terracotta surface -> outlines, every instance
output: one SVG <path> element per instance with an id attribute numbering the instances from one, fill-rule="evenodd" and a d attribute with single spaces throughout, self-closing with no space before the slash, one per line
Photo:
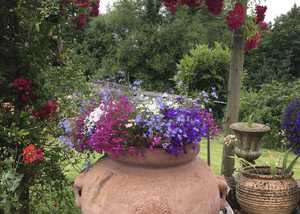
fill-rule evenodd
<path id="1" fill-rule="evenodd" d="M 220 209 L 225 207 L 225 198 L 227 191 L 227 186 L 223 178 L 214 176 L 212 172 L 205 162 L 195 157 L 199 150 L 188 149 L 188 154 L 176 158 L 160 150 L 152 151 L 146 151 L 143 156 L 137 156 L 133 157 L 125 156 L 114 159 L 107 157 L 98 162 L 88 171 L 77 177 L 75 181 L 74 187 L 76 198 L 76 205 L 81 208 L 82 214 L 218 214 Z"/>
<path id="2" fill-rule="evenodd" d="M 260 167 L 252 168 L 248 167 L 243 169 L 237 178 L 237 183 L 236 192 L 237 200 L 245 213 L 252 214 L 289 214 L 293 212 L 297 205 L 299 198 L 299 192 L 297 182 L 293 179 L 291 174 L 284 176 L 280 174 L 274 175 L 270 175 L 270 168 L 266 167 Z"/>

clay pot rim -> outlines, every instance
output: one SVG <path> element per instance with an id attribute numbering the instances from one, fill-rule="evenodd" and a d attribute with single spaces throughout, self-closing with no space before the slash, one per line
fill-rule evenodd
<path id="1" fill-rule="evenodd" d="M 270 167 L 268 166 L 256 166 L 254 167 L 250 166 L 244 168 L 240 171 L 242 175 L 248 178 L 258 179 L 269 180 L 280 180 L 289 179 L 293 177 L 293 173 L 291 172 L 288 174 L 282 175 L 284 174 L 279 174 L 277 173 L 276 175 L 266 174 L 269 173 L 270 173 Z M 260 172 L 264 172 L 262 171 L 267 172 L 267 173 L 261 173 L 260 175 Z M 278 168 L 277 166 L 277 169 L 282 170 L 282 168 Z"/>
<path id="2" fill-rule="evenodd" d="M 128 165 L 141 167 L 158 168 L 172 167 L 188 163 L 195 159 L 198 154 L 200 150 L 200 148 L 199 144 L 195 144 L 191 145 L 185 145 L 186 153 L 177 156 L 169 154 L 164 150 L 162 149 L 154 149 L 152 150 L 148 148 L 144 149 L 140 155 L 131 155 L 127 153 L 123 155 L 118 156 L 114 156 L 108 155 L 109 158 L 119 163 Z"/>
<path id="3" fill-rule="evenodd" d="M 256 123 L 252 123 L 252 124 L 250 127 L 247 122 L 238 122 L 230 125 L 230 129 L 237 131 L 243 132 L 254 133 L 265 133 L 270 131 L 271 129 L 270 127 L 264 124 Z"/>

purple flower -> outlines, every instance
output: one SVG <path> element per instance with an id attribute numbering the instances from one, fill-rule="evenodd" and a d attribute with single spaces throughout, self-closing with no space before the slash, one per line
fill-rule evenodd
<path id="1" fill-rule="evenodd" d="M 64 130 L 65 134 L 70 135 L 71 135 L 73 131 L 72 126 L 72 124 L 70 120 L 68 119 L 64 119 L 60 121 L 58 126 Z"/>
<path id="2" fill-rule="evenodd" d="M 66 145 L 70 148 L 74 148 L 74 144 L 72 142 L 71 138 L 67 136 L 61 136 L 57 139 Z"/>
<path id="3" fill-rule="evenodd" d="M 300 151 L 300 100 L 298 99 L 294 99 L 296 100 L 291 101 L 288 105 L 284 111 L 282 118 L 282 122 L 281 126 L 284 131 L 290 143 L 290 145 L 294 150 L 296 152 Z"/>

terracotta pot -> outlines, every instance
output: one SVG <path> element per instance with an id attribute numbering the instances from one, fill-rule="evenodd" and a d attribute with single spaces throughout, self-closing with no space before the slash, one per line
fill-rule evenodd
<path id="1" fill-rule="evenodd" d="M 176 157 L 168 154 L 164 151 L 160 150 L 146 150 L 142 156 L 133 156 L 125 155 L 117 158 L 109 157 L 103 159 L 97 162 L 93 167 L 76 178 L 74 186 L 77 206 L 80 207 L 83 214 L 97 214 L 101 213 L 110 214 L 197 214 L 201 213 L 206 214 L 217 214 L 221 208 L 225 207 L 225 199 L 227 191 L 227 186 L 223 177 L 216 177 L 212 172 L 205 162 L 196 157 L 200 148 L 198 146 L 195 150 L 188 146 L 186 154 Z"/>
<path id="2" fill-rule="evenodd" d="M 235 150 L 234 148 L 235 153 L 238 157 L 243 158 L 248 161 L 253 161 L 257 159 L 261 155 L 260 150 L 259 152 L 261 142 L 260 141 L 263 136 L 268 132 L 270 131 L 270 127 L 267 126 L 262 124 L 256 123 L 252 123 L 250 127 L 248 123 L 242 122 L 238 122 L 240 123 L 234 123 L 230 125 L 230 129 L 232 129 L 238 140 L 238 141 L 235 145 Z"/>
<path id="3" fill-rule="evenodd" d="M 237 178 L 236 194 L 237 200 L 245 213 L 252 214 L 289 214 L 293 212 L 297 205 L 299 198 L 299 193 L 296 181 L 292 178 L 292 174 L 284 176 L 278 173 L 277 175 L 270 175 L 270 167 L 258 167 L 254 168 L 250 167 L 245 167 L 241 172 Z"/>

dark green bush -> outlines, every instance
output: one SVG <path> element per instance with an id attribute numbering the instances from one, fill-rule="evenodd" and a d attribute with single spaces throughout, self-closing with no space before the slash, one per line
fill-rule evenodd
<path id="1" fill-rule="evenodd" d="M 119 1 L 111 12 L 95 19 L 91 24 L 86 34 L 82 54 L 90 57 L 94 62 L 96 69 L 90 69 L 90 74 L 99 78 L 103 78 L 111 76 L 121 71 L 125 74 L 127 82 L 137 79 L 144 80 L 143 87 L 149 90 L 157 90 L 161 91 L 175 87 L 173 79 L 172 79 L 176 72 L 176 66 L 180 59 L 192 48 L 197 44 L 207 44 L 212 45 L 214 41 L 220 41 L 230 37 L 222 18 L 214 17 L 208 14 L 192 11 L 184 7 L 179 9 L 176 15 L 172 15 L 166 11 L 162 10 L 161 5 L 157 5 L 149 4 L 150 0 L 138 0 L 136 1 Z M 91 65 L 86 66 L 91 68 Z"/>
<path id="2" fill-rule="evenodd" d="M 240 119 L 243 121 L 247 121 L 250 115 L 252 115 L 252 120 L 261 123 L 268 124 L 272 129 L 271 133 L 266 136 L 264 146 L 271 148 L 279 148 L 282 146 L 280 142 L 279 135 L 281 119 L 281 115 L 283 110 L 292 99 L 300 96 L 300 80 L 295 81 L 287 83 L 282 83 L 274 81 L 268 84 L 263 85 L 261 89 L 257 92 L 252 91 L 248 92 L 243 90 L 241 97 L 241 106 Z"/>
<path id="3" fill-rule="evenodd" d="M 245 56 L 245 68 L 248 74 L 245 80 L 245 86 L 249 89 L 259 89 L 263 84 L 272 82 L 274 80 L 282 82 L 288 82 L 291 80 L 297 80 L 300 76 L 300 26 L 300 7 L 295 6 L 290 12 L 277 18 L 270 31 L 265 34 L 259 48 L 255 49 Z"/>

